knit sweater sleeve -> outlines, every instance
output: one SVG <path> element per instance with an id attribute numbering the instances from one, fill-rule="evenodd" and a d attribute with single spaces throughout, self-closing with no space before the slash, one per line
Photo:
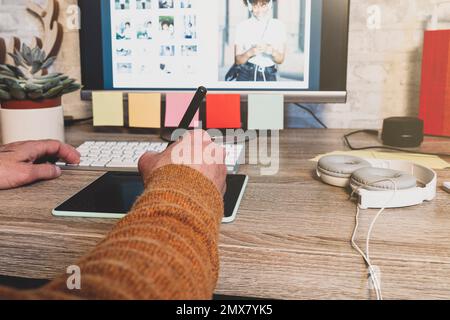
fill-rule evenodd
<path id="1" fill-rule="evenodd" d="M 217 283 L 219 266 L 218 247 L 219 229 L 224 210 L 222 197 L 212 182 L 196 170 L 183 166 L 169 165 L 155 171 L 145 182 L 146 188 L 144 193 L 137 201 L 131 211 L 94 250 L 77 262 L 81 272 L 81 290 L 71 290 L 67 288 L 67 275 L 59 277 L 41 289 L 32 291 L 18 291 L 0 287 L 0 298 L 23 299 L 210 299 Z"/>

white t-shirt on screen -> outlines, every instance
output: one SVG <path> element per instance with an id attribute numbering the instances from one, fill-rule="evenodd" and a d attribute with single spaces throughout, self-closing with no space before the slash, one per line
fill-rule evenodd
<path id="1" fill-rule="evenodd" d="M 258 45 L 271 45 L 276 51 L 284 51 L 286 42 L 287 41 L 286 30 L 284 23 L 277 19 L 259 20 L 253 17 L 240 23 L 236 29 L 236 39 L 235 44 L 245 52 Z M 271 55 L 262 54 L 252 57 L 249 62 L 262 67 L 270 67 L 275 65 Z"/>

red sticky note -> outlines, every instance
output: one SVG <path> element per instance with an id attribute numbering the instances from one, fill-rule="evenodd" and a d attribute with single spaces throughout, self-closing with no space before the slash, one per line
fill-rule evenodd
<path id="1" fill-rule="evenodd" d="M 182 119 L 187 110 L 189 105 L 191 101 L 195 94 L 174 93 L 170 93 L 166 95 L 166 106 L 165 123 L 165 127 L 170 128 L 175 128 L 179 126 Z M 199 112 L 197 112 L 192 122 L 191 123 L 190 127 L 194 127 L 199 120 Z"/>
<path id="2" fill-rule="evenodd" d="M 241 112 L 240 95 L 235 95 L 231 94 L 227 95 L 219 94 L 211 94 L 207 95 L 206 102 L 206 122 L 207 128 L 213 129 L 234 129 L 241 128 Z"/>
<path id="3" fill-rule="evenodd" d="M 450 81 L 450 30 L 440 30 L 438 31 L 429 31 L 425 32 L 423 53 L 421 90 L 420 105 L 420 118 L 424 120 L 426 134 L 440 136 L 450 136 L 450 91 L 449 87 Z"/>

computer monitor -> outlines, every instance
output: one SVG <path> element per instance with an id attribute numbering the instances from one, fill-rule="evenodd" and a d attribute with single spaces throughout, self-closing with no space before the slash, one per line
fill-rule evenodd
<path id="1" fill-rule="evenodd" d="M 349 0 L 142 0 L 80 0 L 81 13 L 81 29 L 80 34 L 83 90 L 82 97 L 89 99 L 91 91 L 108 90 L 158 92 L 181 92 L 194 91 L 199 86 L 206 86 L 211 93 L 239 93 L 244 96 L 249 93 L 283 93 L 288 101 L 313 103 L 346 102 L 346 95 Z"/>

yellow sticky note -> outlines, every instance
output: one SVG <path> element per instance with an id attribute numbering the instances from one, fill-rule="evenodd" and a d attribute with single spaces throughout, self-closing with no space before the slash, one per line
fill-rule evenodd
<path id="1" fill-rule="evenodd" d="M 130 127 L 143 128 L 161 128 L 161 94 L 155 93 L 129 93 L 129 123 Z"/>
<path id="2" fill-rule="evenodd" d="M 94 126 L 124 126 L 123 98 L 122 92 L 92 92 Z"/>

